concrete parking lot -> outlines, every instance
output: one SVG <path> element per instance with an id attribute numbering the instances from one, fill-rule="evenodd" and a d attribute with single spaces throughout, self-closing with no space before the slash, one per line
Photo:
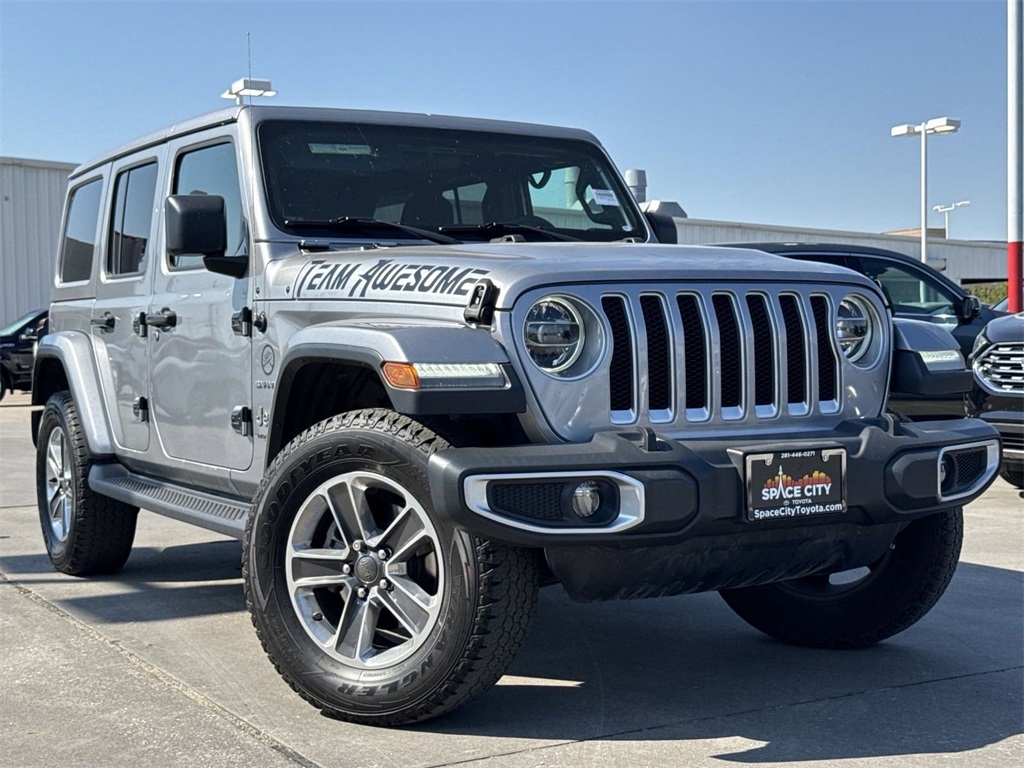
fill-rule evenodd
<path id="1" fill-rule="evenodd" d="M 358 726 L 327 719 L 299 699 L 277 676 L 259 646 L 243 605 L 238 542 L 147 513 L 140 514 L 135 550 L 122 573 L 86 581 L 54 572 L 43 550 L 36 507 L 28 399 L 23 395 L 4 398 L 0 411 L 0 766 L 442 766 L 479 763 L 490 768 L 541 766 L 720 766 L 729 764 L 843 766 L 1024 766 L 1024 505 L 1018 492 L 1000 480 L 968 511 L 962 563 L 945 597 L 924 620 L 898 637 L 866 651 L 832 652 L 791 648 L 767 639 L 743 624 L 715 594 L 636 602 L 583 605 L 570 603 L 556 587 L 544 591 L 525 647 L 498 686 L 473 704 L 445 718 L 397 731 Z"/>

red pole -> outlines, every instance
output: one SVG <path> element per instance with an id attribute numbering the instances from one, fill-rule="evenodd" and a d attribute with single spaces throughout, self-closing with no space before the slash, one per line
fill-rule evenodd
<path id="1" fill-rule="evenodd" d="M 1022 43 L 1022 0 L 1007 0 L 1007 108 L 1007 159 L 1008 163 L 1007 184 L 1008 217 L 1007 222 L 1008 260 L 1008 308 L 1010 312 L 1022 312 L 1022 294 L 1024 290 L 1024 252 L 1024 212 L 1024 137 L 1024 85 Z"/>

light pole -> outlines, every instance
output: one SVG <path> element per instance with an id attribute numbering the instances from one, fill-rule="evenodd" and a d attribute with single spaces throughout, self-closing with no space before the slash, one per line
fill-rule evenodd
<path id="1" fill-rule="evenodd" d="M 926 263 L 927 240 L 927 134 L 955 133 L 961 125 L 960 119 L 947 117 L 933 118 L 916 125 L 906 124 L 895 126 L 891 129 L 891 137 L 911 137 L 920 135 L 921 139 L 921 251 L 920 258 L 922 263 Z"/>
<path id="2" fill-rule="evenodd" d="M 945 221 L 944 225 L 945 237 L 948 241 L 950 237 L 949 230 L 949 214 L 957 208 L 970 206 L 970 200 L 966 200 L 953 203 L 947 206 L 937 205 L 932 208 L 933 211 L 943 213 Z"/>

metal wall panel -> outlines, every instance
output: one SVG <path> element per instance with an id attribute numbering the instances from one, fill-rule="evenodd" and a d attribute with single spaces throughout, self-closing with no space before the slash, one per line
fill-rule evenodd
<path id="1" fill-rule="evenodd" d="M 75 166 L 71 164 L 0 157 L 0 324 L 4 324 L 29 311 L 49 304 L 57 244 L 68 175 Z"/>
<path id="2" fill-rule="evenodd" d="M 806 229 L 684 218 L 674 218 L 680 244 L 696 244 L 758 242 L 825 243 L 852 244 L 886 249 L 919 259 L 920 242 L 918 237 L 815 229 Z M 928 238 L 928 264 L 959 284 L 966 282 L 1007 280 L 1006 243 L 947 240 Z"/>

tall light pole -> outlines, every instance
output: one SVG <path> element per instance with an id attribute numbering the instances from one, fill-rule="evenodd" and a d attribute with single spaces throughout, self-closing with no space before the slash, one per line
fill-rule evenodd
<path id="1" fill-rule="evenodd" d="M 970 205 L 970 200 L 965 200 L 956 202 L 955 202 L 947 206 L 937 205 L 932 208 L 933 211 L 943 213 L 944 215 L 944 230 L 946 239 L 950 239 L 949 215 L 954 209 L 961 207 L 966 207 Z"/>
<path id="2" fill-rule="evenodd" d="M 920 135 L 921 139 L 921 249 L 920 258 L 922 263 L 926 263 L 927 244 L 927 135 L 933 134 L 955 133 L 961 125 L 960 119 L 947 117 L 933 118 L 916 125 L 906 124 L 895 126 L 891 129 L 891 137 L 911 137 Z"/>

